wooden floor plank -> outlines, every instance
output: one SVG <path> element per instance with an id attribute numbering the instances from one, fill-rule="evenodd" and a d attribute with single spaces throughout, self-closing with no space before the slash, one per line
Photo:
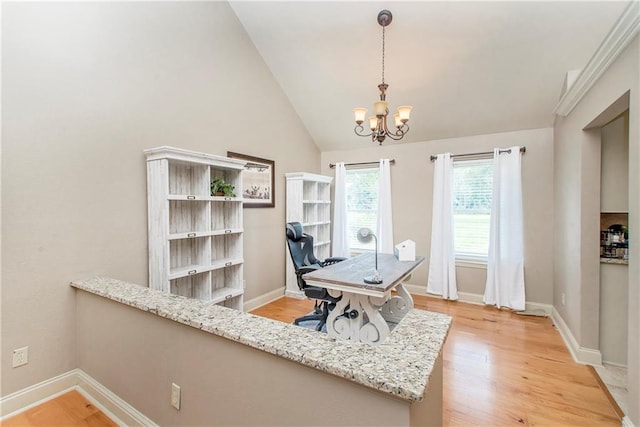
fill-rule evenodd
<path id="1" fill-rule="evenodd" d="M 10 418 L 3 421 L 0 425 L 3 427 L 27 427 L 50 426 L 106 427 L 115 427 L 118 425 L 109 418 L 78 392 L 73 390 Z"/>
<path id="2" fill-rule="evenodd" d="M 620 419 L 612 408 L 604 392 L 586 366 L 575 363 L 567 350 L 561 337 L 549 318 L 518 315 L 512 312 L 491 307 L 454 302 L 423 296 L 413 296 L 416 308 L 448 314 L 454 319 L 443 352 L 444 383 L 443 388 L 444 399 L 443 416 L 445 426 L 497 426 L 516 425 L 539 426 L 620 426 Z M 311 311 L 313 303 L 307 300 L 299 300 L 285 297 L 252 311 L 257 315 L 288 322 Z"/>

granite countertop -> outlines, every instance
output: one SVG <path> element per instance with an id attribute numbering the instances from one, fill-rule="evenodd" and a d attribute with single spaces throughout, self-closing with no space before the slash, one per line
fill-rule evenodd
<path id="1" fill-rule="evenodd" d="M 441 351 L 451 323 L 451 318 L 447 315 L 415 309 L 411 310 L 394 329 L 387 341 L 377 346 L 331 338 L 326 334 L 309 330 L 301 327 L 245 313 L 207 302 L 166 293 L 123 281 L 104 277 L 71 282 L 71 286 L 112 300 L 249 346 L 395 396 L 410 402 L 423 400 L 434 364 Z"/>
<path id="2" fill-rule="evenodd" d="M 623 259 L 619 258 L 612 258 L 600 257 L 600 263 L 611 264 L 628 265 L 628 260 Z"/>

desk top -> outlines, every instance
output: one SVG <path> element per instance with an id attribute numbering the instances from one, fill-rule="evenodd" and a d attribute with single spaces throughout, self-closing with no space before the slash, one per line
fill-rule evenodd
<path id="1" fill-rule="evenodd" d="M 368 284 L 363 281 L 364 277 L 372 275 L 375 268 L 375 253 L 366 253 L 303 275 L 304 280 L 316 284 L 320 283 L 354 288 L 354 293 L 359 288 L 365 290 L 384 293 L 398 285 L 401 281 L 424 261 L 424 257 L 420 256 L 413 261 L 398 261 L 393 254 L 378 254 L 378 270 L 383 281 L 381 284 Z"/>

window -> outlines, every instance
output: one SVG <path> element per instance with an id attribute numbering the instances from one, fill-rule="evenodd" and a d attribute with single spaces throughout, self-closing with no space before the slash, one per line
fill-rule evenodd
<path id="1" fill-rule="evenodd" d="M 369 228 L 375 232 L 377 224 L 378 192 L 378 184 L 379 168 L 368 168 L 366 169 L 352 169 L 346 171 L 347 218 L 348 224 L 349 245 L 350 251 L 359 252 L 363 250 L 375 250 L 375 244 L 373 241 L 366 244 L 359 242 L 357 238 L 357 232 L 360 228 L 365 227 Z"/>
<path id="2" fill-rule="evenodd" d="M 473 160 L 453 161 L 453 202 L 454 224 L 454 241 L 457 260 L 462 260 L 486 262 L 488 257 L 490 222 L 490 218 L 492 198 L 493 166 L 492 159 L 485 159 L 481 160 Z"/>

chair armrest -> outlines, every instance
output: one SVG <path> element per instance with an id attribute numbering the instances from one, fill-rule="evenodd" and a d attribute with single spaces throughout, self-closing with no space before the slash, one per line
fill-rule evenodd
<path id="1" fill-rule="evenodd" d="M 335 264 L 342 261 L 346 260 L 348 258 L 340 257 L 328 257 L 330 258 L 326 258 L 322 263 L 323 268 L 324 267 L 330 265 Z"/>
<path id="2" fill-rule="evenodd" d="M 297 275 L 300 276 L 317 270 L 321 268 L 323 268 L 319 265 L 313 264 L 315 265 L 304 266 L 299 268 L 296 272 Z"/>

